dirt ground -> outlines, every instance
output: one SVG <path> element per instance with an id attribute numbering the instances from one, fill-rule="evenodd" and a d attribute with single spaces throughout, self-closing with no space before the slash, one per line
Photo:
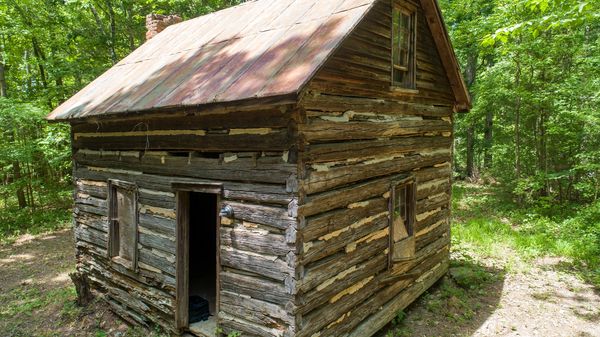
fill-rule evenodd
<path id="1" fill-rule="evenodd" d="M 584 283 L 577 277 L 563 269 L 563 260 L 556 258 L 547 258 L 534 261 L 524 270 L 516 272 L 506 272 L 503 264 L 490 260 L 476 262 L 490 277 L 481 284 L 468 287 L 457 283 L 453 270 L 406 310 L 406 317 L 395 328 L 391 326 L 380 333 L 380 337 L 421 336 L 496 336 L 593 337 L 600 336 L 600 292 L 592 286 Z"/>
<path id="2" fill-rule="evenodd" d="M 522 270 L 508 272 L 502 262 L 494 260 L 475 260 L 454 254 L 452 271 L 398 317 L 395 323 L 379 335 L 388 337 L 409 336 L 547 336 L 600 336 L 600 293 L 565 269 L 562 259 L 548 258 L 535 261 Z M 154 334 L 128 327 L 98 302 L 83 310 L 74 305 L 75 294 L 68 275 L 74 265 L 74 249 L 72 233 L 66 230 L 36 237 L 24 236 L 12 244 L 0 246 L 0 336 L 148 336 Z"/>
<path id="3" fill-rule="evenodd" d="M 118 336 L 134 330 L 129 328 L 98 302 L 83 310 L 74 304 L 76 296 L 68 274 L 74 270 L 75 253 L 73 235 L 69 229 L 53 233 L 37 236 L 23 235 L 14 243 L 7 245 L 0 245 L 0 336 L 6 337 L 17 336 L 90 336 L 102 337 L 107 335 Z"/>

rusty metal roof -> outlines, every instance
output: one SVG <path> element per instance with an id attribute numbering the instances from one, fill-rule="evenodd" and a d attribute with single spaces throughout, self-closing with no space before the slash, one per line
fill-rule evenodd
<path id="1" fill-rule="evenodd" d="M 144 44 L 56 109 L 48 116 L 48 120 L 68 120 L 95 116 L 181 107 L 190 107 L 219 102 L 230 102 L 253 98 L 263 98 L 298 93 L 341 42 L 361 20 L 376 0 L 258 0 L 249 2 L 171 26 Z"/>

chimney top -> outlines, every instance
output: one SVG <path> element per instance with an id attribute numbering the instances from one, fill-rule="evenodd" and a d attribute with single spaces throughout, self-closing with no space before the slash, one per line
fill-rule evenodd
<path id="1" fill-rule="evenodd" d="M 146 16 L 146 29 L 147 27 L 146 39 L 149 40 L 155 36 L 169 26 L 175 24 L 179 23 L 183 21 L 181 17 L 177 15 L 168 15 L 154 14 L 150 14 Z"/>

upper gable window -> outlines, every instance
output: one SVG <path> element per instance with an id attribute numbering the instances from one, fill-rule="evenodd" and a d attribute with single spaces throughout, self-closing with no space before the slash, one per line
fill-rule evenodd
<path id="1" fill-rule="evenodd" d="M 397 5 L 393 9 L 393 35 L 392 44 L 393 68 L 392 81 L 394 86 L 409 89 L 415 89 L 416 75 L 416 38 L 417 22 L 416 9 Z"/>

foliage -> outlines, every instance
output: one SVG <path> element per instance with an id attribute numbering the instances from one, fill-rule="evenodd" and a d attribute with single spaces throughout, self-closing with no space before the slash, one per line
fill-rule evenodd
<path id="1" fill-rule="evenodd" d="M 239 3 L 239 0 L 72 0 L 58 1 L 36 0 L 9 0 L 0 2 L 0 241 L 26 232 L 37 233 L 63 226 L 69 214 L 66 210 L 70 204 L 71 174 L 70 132 L 69 125 L 48 123 L 43 119 L 52 109 L 75 93 L 145 41 L 145 15 L 152 13 L 165 14 L 176 13 L 186 19 Z"/>
<path id="2" fill-rule="evenodd" d="M 588 1 L 537 0 L 497 1 L 469 0 L 447 1 L 441 1 L 454 43 L 473 97 L 472 112 L 458 117 L 456 144 L 456 170 L 471 178 L 488 177 L 500 182 L 522 202 L 553 207 L 560 203 L 577 202 L 589 203 L 598 200 L 600 188 L 600 88 L 600 3 Z M 470 158 L 474 163 L 474 168 L 469 171 L 467 165 Z"/>
<path id="3" fill-rule="evenodd" d="M 597 202 L 590 205 L 574 205 L 552 208 L 533 208 L 525 209 L 513 201 L 510 194 L 497 187 L 486 187 L 469 184 L 458 184 L 454 189 L 454 211 L 453 244 L 456 250 L 473 250 L 483 256 L 503 257 L 509 268 L 527 268 L 522 262 L 548 255 L 567 258 L 561 263 L 564 267 L 579 273 L 583 277 L 597 286 L 600 286 L 600 204 Z M 517 256 L 506 252 L 517 252 Z M 459 275 L 457 281 L 458 282 L 464 275 Z"/>
<path id="4" fill-rule="evenodd" d="M 403 325 L 403 323 L 406 317 L 406 313 L 402 310 L 399 310 L 394 318 L 390 324 L 390 329 L 388 329 L 386 333 L 386 337 L 399 337 L 410 336 L 411 333 L 409 329 Z"/>

